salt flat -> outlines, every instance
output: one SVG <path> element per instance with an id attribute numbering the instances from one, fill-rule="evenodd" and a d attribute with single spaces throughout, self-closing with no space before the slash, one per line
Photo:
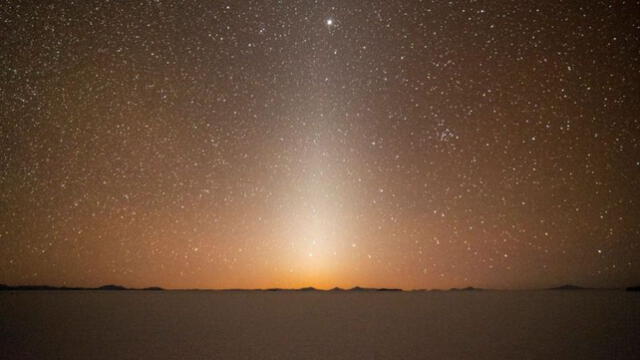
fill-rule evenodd
<path id="1" fill-rule="evenodd" d="M 135 291 L 9 291 L 0 293 L 0 347 L 3 359 L 630 359 L 640 357 L 640 294 L 621 291 L 484 291 L 462 292 L 232 292 L 186 291 L 155 292 Z"/>

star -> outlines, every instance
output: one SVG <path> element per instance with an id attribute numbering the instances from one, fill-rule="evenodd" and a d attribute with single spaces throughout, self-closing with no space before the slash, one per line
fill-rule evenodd
<path id="1" fill-rule="evenodd" d="M 420 6 L 408 0 L 375 3 L 315 1 L 279 2 L 238 6 L 191 0 L 178 7 L 159 1 L 116 2 L 108 7 L 113 19 L 105 24 L 104 12 L 69 6 L 1 6 L 11 43 L 2 45 L 2 80 L 0 84 L 0 283 L 65 283 L 90 286 L 114 281 L 131 287 L 258 287 L 310 285 L 368 284 L 415 288 L 446 288 L 471 285 L 504 288 L 552 287 L 568 279 L 587 285 L 626 286 L 631 279 L 640 279 L 638 235 L 640 168 L 640 110 L 638 73 L 640 63 L 631 49 L 637 39 L 637 0 L 607 8 L 604 1 L 565 4 L 556 20 L 553 4 L 488 2 L 482 9 L 472 0 Z M 370 256 L 373 265 L 353 273 Z M 566 267 L 566 258 L 582 259 Z"/>

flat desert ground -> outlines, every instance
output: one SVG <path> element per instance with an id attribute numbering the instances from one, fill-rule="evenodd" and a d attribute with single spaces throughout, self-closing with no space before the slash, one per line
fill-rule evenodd
<path id="1" fill-rule="evenodd" d="M 481 291 L 459 292 L 304 292 L 122 291 L 8 291 L 0 293 L 0 358 L 6 359 L 332 359 L 640 359 L 640 293 L 583 290 L 579 291 Z"/>

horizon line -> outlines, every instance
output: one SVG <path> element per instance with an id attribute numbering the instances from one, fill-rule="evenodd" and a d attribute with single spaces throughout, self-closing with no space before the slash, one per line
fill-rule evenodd
<path id="1" fill-rule="evenodd" d="M 322 292 L 341 291 L 379 291 L 383 292 L 387 291 L 404 292 L 433 291 L 522 291 L 549 290 L 622 290 L 639 287 L 636 285 L 613 287 L 585 287 L 572 284 L 565 284 L 558 286 L 527 288 L 486 288 L 469 286 L 463 287 L 439 288 L 411 288 L 389 287 L 368 287 L 356 286 L 345 288 L 336 286 L 331 288 L 319 288 L 312 286 L 307 286 L 294 288 L 278 287 L 251 288 L 166 288 L 159 286 L 135 287 L 128 287 L 116 284 L 107 284 L 94 287 L 76 286 L 60 286 L 37 284 L 39 285 L 10 285 L 0 283 L 0 290 L 37 290 L 80 290 L 125 291 L 129 290 L 134 291 L 274 291 L 318 291 Z"/>

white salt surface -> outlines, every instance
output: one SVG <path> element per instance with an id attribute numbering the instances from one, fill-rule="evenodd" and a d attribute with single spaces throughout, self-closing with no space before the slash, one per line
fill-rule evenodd
<path id="1" fill-rule="evenodd" d="M 105 291 L 0 292 L 0 359 L 343 359 L 640 359 L 640 294 L 620 291 L 450 292 L 384 293 L 260 292 L 166 292 Z"/>

